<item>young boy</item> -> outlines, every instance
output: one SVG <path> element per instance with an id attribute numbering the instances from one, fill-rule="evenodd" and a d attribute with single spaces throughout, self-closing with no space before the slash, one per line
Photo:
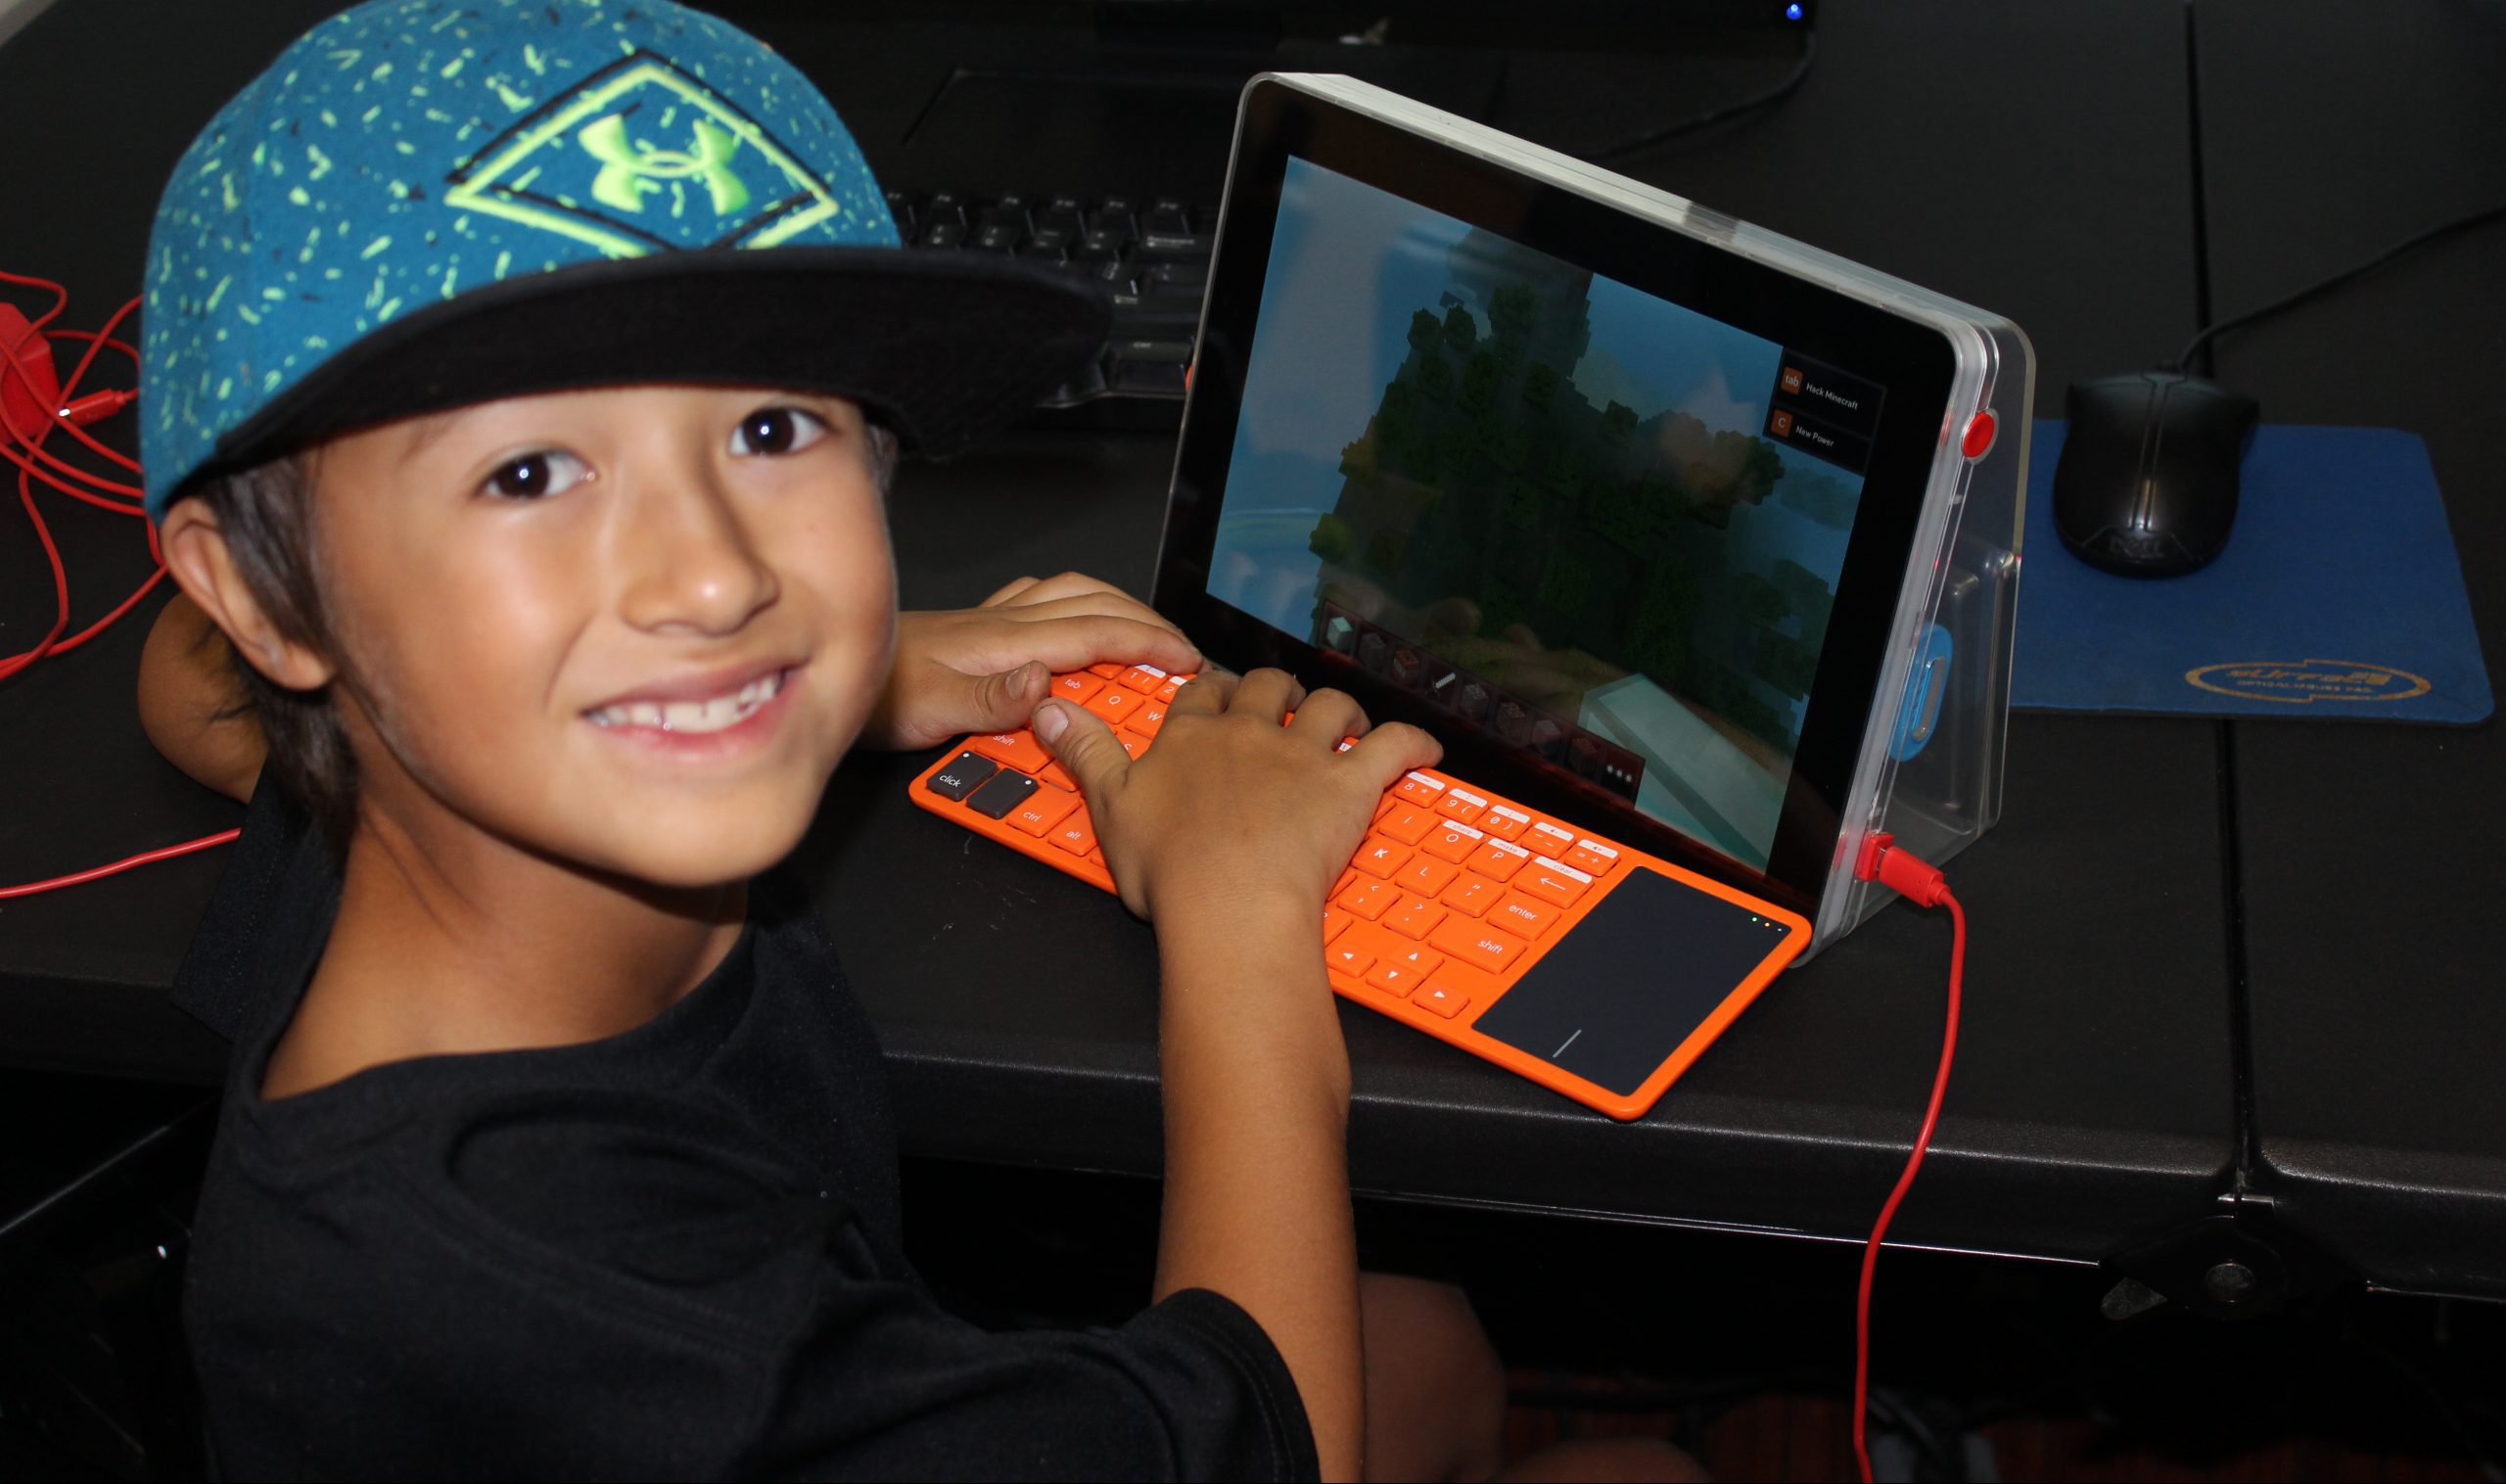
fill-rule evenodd
<path id="1" fill-rule="evenodd" d="M 1044 697 L 1046 675 L 1108 660 L 1199 670 L 1192 645 L 1144 606 L 1076 574 L 1011 585 L 973 611 L 899 616 L 882 505 L 898 450 L 950 452 L 1019 412 L 1102 337 L 1103 306 L 1071 281 L 982 258 L 902 253 L 869 171 L 822 98 L 750 37 L 662 0 L 601 6 L 377 0 L 315 27 L 221 112 L 175 168 L 151 244 L 142 409 L 148 500 L 183 593 L 153 635 L 141 689 L 152 736 L 195 774 L 253 805 L 177 993 L 234 1031 L 238 1050 L 197 1224 L 187 1312 L 218 1468 L 236 1475 L 1463 1476 L 1495 1467 L 1499 1391 L 1486 1342 L 1450 1290 L 1359 1279 L 1342 1159 L 1350 1075 L 1322 967 L 1319 906 L 1384 788 L 1438 748 L 1276 672 L 1205 676 L 1180 694 L 1156 751 L 1135 764 L 1091 716 Z M 894 1152 L 875 1040 L 801 894 L 778 871 L 849 746 L 910 747 L 1029 722 L 1083 787 L 1126 904 L 1159 926 L 1168 1170 L 1154 1306 L 1112 1334 L 987 1334 L 941 1312 L 901 1257 Z M 210 712 L 229 644 L 250 711 Z"/>

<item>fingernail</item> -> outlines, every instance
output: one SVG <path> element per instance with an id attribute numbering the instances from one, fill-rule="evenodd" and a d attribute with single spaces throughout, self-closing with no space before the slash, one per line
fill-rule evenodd
<path id="1" fill-rule="evenodd" d="M 1037 709 L 1031 723 L 1032 732 L 1043 742 L 1049 746 L 1061 735 L 1068 725 L 1068 718 L 1064 707 L 1058 704 L 1049 703 Z"/>

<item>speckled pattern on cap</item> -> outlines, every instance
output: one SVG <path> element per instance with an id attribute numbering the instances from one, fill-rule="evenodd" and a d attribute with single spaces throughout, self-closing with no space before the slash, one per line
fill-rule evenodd
<path id="1" fill-rule="evenodd" d="M 162 196 L 149 245 L 143 319 L 142 459 L 150 514 L 161 518 L 172 492 L 209 461 L 218 443 L 360 337 L 426 306 L 500 281 L 584 263 L 704 249 L 851 246 L 896 248 L 899 238 L 876 183 L 850 134 L 812 84 L 764 45 L 727 23 L 664 0 L 374 0 L 314 26 L 221 110 L 181 158 Z"/>

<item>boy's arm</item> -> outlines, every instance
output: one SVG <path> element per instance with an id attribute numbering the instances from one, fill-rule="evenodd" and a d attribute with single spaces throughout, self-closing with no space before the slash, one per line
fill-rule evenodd
<path id="1" fill-rule="evenodd" d="M 1161 957 L 1161 1052 L 1168 1167 L 1156 1292 L 1202 1286 L 1228 1296 L 1251 1315 L 1275 1343 L 1299 1387 L 1325 1478 L 1361 1477 L 1365 1424 L 1357 1271 L 1344 1157 L 1350 1070 L 1323 962 L 1322 914 L 1325 891 L 1353 856 L 1381 794 L 1409 768 L 1434 763 L 1441 750 L 1420 730 L 1393 724 L 1372 732 L 1350 697 L 1328 689 L 1307 696 L 1284 672 L 1259 670 L 1241 679 L 1208 673 L 1177 694 L 1155 748 L 1134 763 L 1095 717 L 1058 700 L 1036 709 L 1035 731 L 1081 785 L 1125 903 L 1157 924 Z M 1362 739 L 1345 754 L 1335 744 L 1351 733 Z"/>
<path id="2" fill-rule="evenodd" d="M 264 737 L 236 678 L 231 651 L 223 633 L 188 596 L 178 593 L 158 616 L 144 646 L 137 682 L 137 703 L 143 730 L 162 755 L 194 780 L 239 801 L 249 801 L 266 753 Z"/>

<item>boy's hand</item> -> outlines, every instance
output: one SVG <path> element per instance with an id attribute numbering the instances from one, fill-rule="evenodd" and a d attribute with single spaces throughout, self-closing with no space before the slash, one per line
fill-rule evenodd
<path id="1" fill-rule="evenodd" d="M 1020 579 L 969 610 L 902 613 L 895 667 L 861 738 L 868 746 L 903 750 L 930 746 L 963 733 L 1007 730 L 1027 725 L 1052 675 L 1097 663 L 1147 664 L 1181 674 L 1198 669 L 1202 660 L 1193 645 L 1152 609 L 1099 580 L 1066 572 L 1048 580 Z"/>
<path id="2" fill-rule="evenodd" d="M 1241 921 L 1251 907 L 1282 906 L 1318 915 L 1326 892 L 1356 852 L 1382 793 L 1411 768 L 1430 765 L 1441 757 L 1440 745 L 1416 727 L 1395 722 L 1373 729 L 1353 698 L 1330 688 L 1308 694 L 1283 671 L 1264 669 L 1239 678 L 1220 672 L 1205 673 L 1176 694 L 1153 750 L 1134 762 L 1098 718 L 1064 701 L 1050 701 L 1035 711 L 1034 731 L 1079 784 L 1124 903 L 1145 918 L 1175 911 L 1207 911 Z M 1340 739 L 1360 738 L 1345 754 L 1336 750 Z"/>

